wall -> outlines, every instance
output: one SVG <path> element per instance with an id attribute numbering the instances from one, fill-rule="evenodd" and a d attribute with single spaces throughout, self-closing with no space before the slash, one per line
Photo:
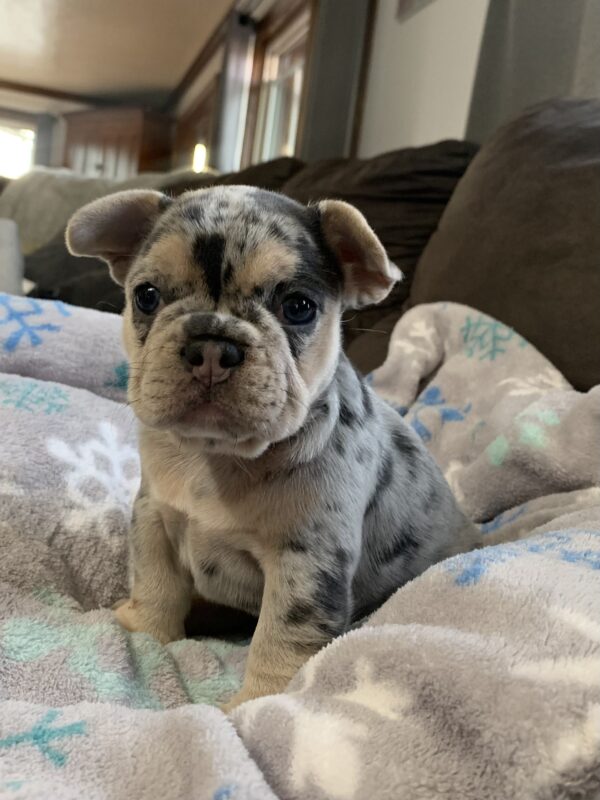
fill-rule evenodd
<path id="1" fill-rule="evenodd" d="M 464 138 L 471 96 L 489 0 L 437 0 L 403 21 L 396 20 L 397 0 L 379 0 L 375 22 L 358 151 L 359 157 L 368 157 L 397 148 L 422 145 L 446 138 Z"/>

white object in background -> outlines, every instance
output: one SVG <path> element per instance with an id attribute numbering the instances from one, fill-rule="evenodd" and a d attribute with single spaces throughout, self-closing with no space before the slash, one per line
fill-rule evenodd
<path id="1" fill-rule="evenodd" d="M 23 258 L 20 247 L 17 224 L 11 219 L 0 219 L 0 291 L 18 295 L 22 295 L 23 265 Z"/>

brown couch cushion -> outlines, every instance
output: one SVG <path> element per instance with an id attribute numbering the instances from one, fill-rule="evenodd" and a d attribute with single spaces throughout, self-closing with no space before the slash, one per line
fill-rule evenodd
<path id="1" fill-rule="evenodd" d="M 215 175 L 200 173 L 196 175 L 187 173 L 182 176 L 175 175 L 164 180 L 160 185 L 160 189 L 173 196 L 178 196 L 185 191 L 205 188 L 216 185 L 244 184 L 278 192 L 285 183 L 303 168 L 304 164 L 301 160 L 290 157 L 282 157 L 270 161 L 250 166 L 238 172 Z"/>
<path id="2" fill-rule="evenodd" d="M 363 371 L 369 371 L 385 359 L 389 337 L 380 332 L 389 329 L 378 324 L 379 320 L 393 313 L 398 319 L 403 303 L 408 295 L 415 266 L 441 215 L 455 187 L 478 149 L 474 144 L 457 141 L 443 141 L 426 147 L 397 150 L 369 159 L 340 159 L 321 161 L 305 167 L 283 185 L 282 192 L 303 203 L 329 198 L 345 200 L 360 209 L 380 238 L 391 260 L 402 269 L 406 278 L 378 308 L 349 314 L 344 325 L 346 346 L 352 358 L 351 344 L 357 336 L 361 336 L 360 358 L 355 361 Z"/>
<path id="3" fill-rule="evenodd" d="M 453 196 L 417 267 L 410 295 L 410 305 L 442 300 L 449 300 L 471 305 L 512 326 L 553 362 L 577 388 L 586 389 L 600 382 L 600 101 L 563 100 L 542 104 L 500 130 L 480 151 Z"/>

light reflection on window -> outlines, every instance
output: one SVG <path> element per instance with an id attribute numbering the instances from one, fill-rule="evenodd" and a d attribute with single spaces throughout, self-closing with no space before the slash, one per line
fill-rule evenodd
<path id="1" fill-rule="evenodd" d="M 27 128 L 20 128 L 12 124 L 0 121 L 0 175 L 12 179 L 18 178 L 30 170 L 33 164 L 35 141 L 35 131 Z"/>

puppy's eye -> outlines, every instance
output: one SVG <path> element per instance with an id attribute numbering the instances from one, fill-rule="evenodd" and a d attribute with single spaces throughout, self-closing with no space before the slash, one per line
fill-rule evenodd
<path id="1" fill-rule="evenodd" d="M 314 301 L 307 297 L 299 293 L 295 293 L 288 296 L 282 301 L 279 314 L 278 316 L 284 324 L 295 325 L 306 325 L 314 320 L 317 312 L 317 307 Z"/>
<path id="2" fill-rule="evenodd" d="M 151 314 L 157 309 L 160 302 L 160 291 L 150 283 L 145 283 L 136 287 L 134 291 L 134 296 L 136 305 L 139 310 L 146 314 Z"/>

